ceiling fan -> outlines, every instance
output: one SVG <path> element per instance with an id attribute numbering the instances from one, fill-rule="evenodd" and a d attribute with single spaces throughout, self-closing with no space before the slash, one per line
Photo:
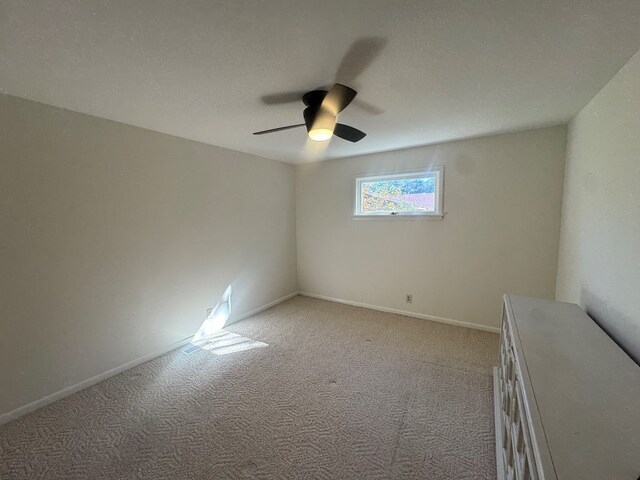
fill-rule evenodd
<path id="1" fill-rule="evenodd" d="M 254 135 L 261 135 L 305 126 L 310 139 L 316 141 L 327 141 L 334 135 L 345 140 L 355 143 L 363 139 L 367 134 L 353 127 L 337 122 L 338 115 L 350 104 L 357 94 L 355 90 L 343 84 L 336 83 L 328 90 L 314 90 L 304 93 L 301 99 L 306 107 L 303 112 L 304 123 L 295 124 L 261 131 L 254 132 Z"/>

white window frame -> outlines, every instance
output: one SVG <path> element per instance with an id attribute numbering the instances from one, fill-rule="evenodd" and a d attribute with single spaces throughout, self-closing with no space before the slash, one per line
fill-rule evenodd
<path id="1" fill-rule="evenodd" d="M 370 176 L 359 175 L 355 177 L 355 201 L 353 214 L 354 218 L 387 218 L 410 217 L 425 217 L 437 219 L 443 218 L 444 214 L 443 210 L 444 184 L 444 166 L 432 166 L 426 168 L 408 171 L 397 172 L 392 172 L 385 174 Z M 432 176 L 436 178 L 435 210 L 432 212 L 421 212 L 417 211 L 405 212 L 379 212 L 365 213 L 361 211 L 361 184 L 367 182 L 385 180 L 390 181 L 411 178 L 416 178 L 423 175 L 426 176 Z"/>

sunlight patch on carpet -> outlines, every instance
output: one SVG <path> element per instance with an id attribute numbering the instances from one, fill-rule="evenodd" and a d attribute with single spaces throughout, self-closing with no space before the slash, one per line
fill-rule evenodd
<path id="1" fill-rule="evenodd" d="M 231 332 L 221 330 L 209 336 L 195 341 L 194 341 L 182 351 L 187 354 L 200 350 L 205 350 L 217 355 L 224 355 L 237 352 L 249 350 L 255 348 L 259 348 L 269 346 L 266 343 L 253 340 Z"/>

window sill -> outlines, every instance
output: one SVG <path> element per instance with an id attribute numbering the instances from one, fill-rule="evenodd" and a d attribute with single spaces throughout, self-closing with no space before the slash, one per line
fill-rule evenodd
<path id="1" fill-rule="evenodd" d="M 381 220 L 396 219 L 415 220 L 419 219 L 432 220 L 443 220 L 446 213 L 440 214 L 402 214 L 390 215 L 392 214 L 384 215 L 352 215 L 353 220 Z"/>

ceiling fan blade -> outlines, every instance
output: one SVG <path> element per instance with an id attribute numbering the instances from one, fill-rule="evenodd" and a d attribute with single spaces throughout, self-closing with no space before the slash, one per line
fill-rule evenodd
<path id="1" fill-rule="evenodd" d="M 340 123 L 336 123 L 333 134 L 343 139 L 354 143 L 359 141 L 363 139 L 367 134 L 353 127 Z"/>
<path id="2" fill-rule="evenodd" d="M 382 37 L 366 37 L 360 39 L 353 43 L 343 58 L 336 74 L 336 81 L 348 84 L 352 84 L 357 81 L 358 77 L 369 67 L 380 54 L 387 44 L 387 39 Z"/>
<path id="3" fill-rule="evenodd" d="M 268 105 L 275 105 L 291 103 L 302 101 L 301 100 L 306 91 L 302 91 L 300 92 L 284 92 L 273 94 L 265 95 L 261 96 L 261 100 L 263 104 Z"/>
<path id="4" fill-rule="evenodd" d="M 346 108 L 357 95 L 357 91 L 339 83 L 333 85 L 324 98 L 322 102 L 322 109 L 336 115 Z"/>
<path id="5" fill-rule="evenodd" d="M 306 125 L 303 123 L 301 124 L 297 124 L 280 127 L 261 131 L 255 132 L 254 131 L 253 135 L 261 135 L 286 130 L 295 128 L 300 127 Z"/>
<path id="6" fill-rule="evenodd" d="M 364 111 L 371 115 L 379 115 L 385 112 L 384 110 L 373 104 L 369 102 L 362 100 L 362 98 L 357 98 L 359 99 L 354 100 L 353 105 Z"/>

